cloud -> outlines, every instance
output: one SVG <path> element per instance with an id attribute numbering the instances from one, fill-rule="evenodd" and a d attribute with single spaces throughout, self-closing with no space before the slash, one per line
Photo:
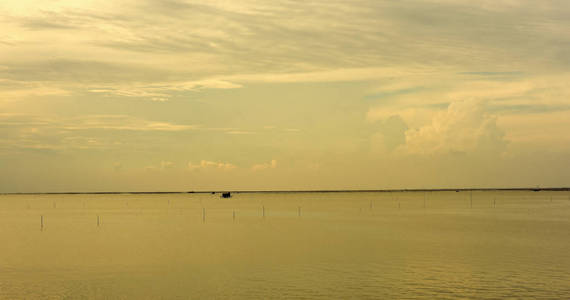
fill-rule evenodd
<path id="1" fill-rule="evenodd" d="M 256 164 L 252 166 L 252 170 L 255 171 L 259 171 L 269 169 L 275 169 L 277 166 L 277 161 L 274 159 L 269 162 L 260 164 Z"/>
<path id="2" fill-rule="evenodd" d="M 0 148 L 16 150 L 17 151 L 29 149 L 50 149 L 55 151 L 72 150 L 88 150 L 124 147 L 123 143 L 127 140 L 133 141 L 147 136 L 151 133 L 165 134 L 180 133 L 199 130 L 200 126 L 148 120 L 126 115 L 89 115 L 73 117 L 65 117 L 53 115 L 43 115 L 12 113 L 0 113 L 0 136 L 4 137 L 0 141 Z M 137 132 L 141 134 L 131 134 Z"/>
<path id="3" fill-rule="evenodd" d="M 67 96 L 71 94 L 70 91 L 54 85 L 44 82 L 24 81 L 4 79 L 0 78 L 0 103 L 5 102 L 9 102 L 19 100 L 25 98 L 35 98 L 47 96 Z"/>
<path id="4" fill-rule="evenodd" d="M 170 122 L 149 120 L 128 115 L 117 114 L 99 115 L 85 115 L 74 117 L 63 117 L 55 115 L 43 115 L 12 113 L 0 113 L 0 124 L 7 128 L 20 128 L 28 130 L 39 127 L 44 130 L 51 129 L 56 130 L 75 131 L 98 130 L 132 131 L 149 132 L 172 132 L 195 131 L 207 131 L 238 135 L 247 134 L 253 134 L 254 132 L 231 127 L 204 127 L 199 124 L 179 124 Z"/>
<path id="5" fill-rule="evenodd" d="M 235 130 L 229 130 L 231 131 L 226 131 L 226 134 L 235 135 L 250 135 L 256 133 L 252 131 Z"/>
<path id="6" fill-rule="evenodd" d="M 96 86 L 90 87 L 88 91 L 92 93 L 99 93 L 127 97 L 138 97 L 149 98 L 153 101 L 166 102 L 173 92 L 188 91 L 197 91 L 205 89 L 230 89 L 241 88 L 241 85 L 227 81 L 221 80 L 201 80 L 199 81 L 177 82 L 155 82 L 143 85 L 125 86 L 116 86 L 112 85 L 102 86 Z"/>
<path id="7" fill-rule="evenodd" d="M 317 71 L 301 72 L 273 73 L 241 74 L 219 77 L 224 80 L 239 82 L 255 82 L 278 83 L 309 82 L 339 82 L 362 81 L 382 79 L 415 75 L 428 75 L 432 72 L 424 68 L 410 67 L 373 67 L 351 68 L 331 68 Z"/>
<path id="8" fill-rule="evenodd" d="M 239 128 L 207 127 L 200 124 L 189 124 L 152 120 L 134 116 L 117 114 L 113 115 L 85 115 L 73 117 L 49 114 L 0 113 L 0 148 L 18 152 L 27 149 L 50 149 L 55 151 L 76 150 L 103 150 L 138 149 L 137 151 L 144 149 L 165 149 L 169 147 L 178 147 L 182 144 L 189 145 L 207 136 L 209 141 L 234 133 L 246 133 Z M 203 141 L 200 145 L 210 145 L 208 141 Z"/>
<path id="9" fill-rule="evenodd" d="M 56 126 L 62 129 L 75 131 L 80 130 L 111 130 L 134 131 L 180 131 L 195 130 L 199 127 L 196 125 L 191 125 L 175 124 L 167 122 L 150 121 L 125 115 L 89 115 L 78 117 L 63 120 L 54 121 L 53 126 Z"/>
<path id="10" fill-rule="evenodd" d="M 211 169 L 215 169 L 227 171 L 232 170 L 237 168 L 237 166 L 231 163 L 227 162 L 218 162 L 203 160 L 201 160 L 199 164 L 194 164 L 191 162 L 188 163 L 188 167 L 190 170 L 194 170 L 205 169 L 203 170 Z"/>
<path id="11" fill-rule="evenodd" d="M 376 1 L 368 0 L 316 2 L 308 4 L 301 9 L 284 0 L 261 2 L 255 0 L 198 2 L 194 1 L 142 1 L 120 0 L 107 3 L 62 1 L 47 3 L 43 1 L 9 2 L 0 21 L 7 37 L 18 36 L 18 43 L 8 43 L 0 55 L 4 68 L 0 73 L 0 78 L 13 78 L 26 81 L 41 80 L 70 84 L 87 83 L 86 89 L 99 89 L 93 83 L 114 85 L 107 88 L 110 92 L 129 97 L 146 93 L 159 94 L 204 88 L 234 88 L 244 82 L 309 82 L 366 80 L 443 72 L 491 74 L 497 70 L 481 71 L 477 68 L 522 70 L 538 68 L 565 70 L 570 63 L 566 52 L 569 5 L 548 1 L 511 1 L 495 4 L 485 0 L 472 3 L 464 1 Z M 147 88 L 155 83 L 166 83 L 165 87 Z M 66 53 L 63 58 L 55 53 Z"/>
<path id="12" fill-rule="evenodd" d="M 494 152 L 503 150 L 506 143 L 504 137 L 504 133 L 497 125 L 497 118 L 485 111 L 485 102 L 476 100 L 465 100 L 451 103 L 446 111 L 437 113 L 429 124 L 417 129 L 410 129 L 405 132 L 405 144 L 403 148 L 406 152 L 414 154 L 437 154 L 482 152 L 492 151 Z"/>
<path id="13" fill-rule="evenodd" d="M 483 102 L 487 113 L 502 117 L 513 114 L 540 113 L 547 113 L 570 109 L 567 99 L 570 97 L 570 89 L 566 83 L 570 78 L 568 72 L 545 74 L 522 74 L 498 79 L 496 75 L 488 75 L 502 72 L 481 71 L 475 73 L 484 75 L 445 74 L 441 73 L 434 77 L 421 77 L 399 78 L 387 81 L 381 81 L 366 95 L 366 99 L 370 104 L 366 117 L 368 121 L 372 123 L 385 120 L 395 115 L 400 116 L 410 128 L 418 128 L 432 122 L 433 117 L 458 99 L 476 99 Z M 423 84 L 429 88 L 416 88 Z M 402 93 L 397 91 L 414 91 Z"/>

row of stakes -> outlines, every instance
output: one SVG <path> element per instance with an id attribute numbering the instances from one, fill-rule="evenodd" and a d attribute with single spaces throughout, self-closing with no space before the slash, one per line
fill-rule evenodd
<path id="1" fill-rule="evenodd" d="M 43 231 L 45 227 L 44 226 L 44 217 L 42 214 L 40 217 L 40 227 L 41 231 Z M 202 220 L 204 224 L 206 221 L 206 208 L 202 208 Z M 101 218 L 98 214 L 96 219 L 97 225 L 97 227 L 100 227 L 101 223 Z M 236 217 L 236 212 L 234 209 L 232 212 L 232 218 L 235 223 Z M 262 217 L 265 218 L 265 208 L 266 207 L 262 206 Z M 301 217 L 301 206 L 298 206 L 298 217 Z"/>
<path id="2" fill-rule="evenodd" d="M 202 210 L 202 220 L 204 224 L 206 221 L 206 210 L 204 207 Z M 42 232 L 44 228 L 44 218 L 42 214 L 40 217 L 40 223 Z M 426 196 L 424 193 L 423 202 L 423 209 L 427 208 L 427 201 Z M 100 227 L 101 223 L 101 219 L 99 215 L 97 215 L 97 227 Z M 473 206 L 473 200 L 472 193 L 470 193 L 470 208 L 474 207 Z M 234 209 L 232 213 L 232 218 L 235 223 L 236 217 L 236 213 Z M 262 217 L 265 218 L 265 208 L 266 207 L 262 206 Z M 373 202 L 374 201 L 370 200 L 369 207 L 371 211 L 373 208 Z M 301 217 L 301 206 L 298 206 L 298 217 Z M 496 198 L 493 198 L 493 208 L 496 208 Z M 401 204 L 398 199 L 398 209 L 401 209 Z M 54 200 L 53 208 L 58 208 L 56 203 Z M 550 203 L 554 200 L 550 197 Z M 168 200 L 168 205 L 170 205 L 170 200 Z M 129 206 L 128 202 L 126 202 L 126 206 Z M 85 208 L 85 203 L 83 203 L 83 207 Z M 570 201 L 570 196 L 569 199 Z"/>

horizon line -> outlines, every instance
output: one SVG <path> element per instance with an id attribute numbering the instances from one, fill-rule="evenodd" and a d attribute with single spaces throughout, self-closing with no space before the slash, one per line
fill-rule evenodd
<path id="1" fill-rule="evenodd" d="M 230 190 L 226 189 L 214 190 L 200 190 L 178 191 L 122 191 L 76 192 L 5 192 L 7 193 L 0 192 L 0 195 L 52 195 L 95 194 L 191 194 L 195 193 L 200 194 L 208 194 L 225 192 L 236 193 L 344 193 L 371 192 L 376 192 L 380 193 L 385 192 L 445 192 L 476 191 L 556 191 L 570 191 L 570 187 L 514 187 L 510 188 L 441 188 L 421 189 L 417 188 L 407 189 L 340 189 L 336 190 L 330 189 L 300 190 Z"/>

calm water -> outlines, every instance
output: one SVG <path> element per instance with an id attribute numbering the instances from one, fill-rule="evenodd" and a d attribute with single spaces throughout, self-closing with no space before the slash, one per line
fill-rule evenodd
<path id="1" fill-rule="evenodd" d="M 231 199 L 220 199 L 218 194 L 124 195 L 0 195 L 0 299 L 113 299 L 306 298 L 405 299 L 570 298 L 570 192 L 472 192 L 448 192 L 410 193 L 347 193 L 235 194 Z"/>

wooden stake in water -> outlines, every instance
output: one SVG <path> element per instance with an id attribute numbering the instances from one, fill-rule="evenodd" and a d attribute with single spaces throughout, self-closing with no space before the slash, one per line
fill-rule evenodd
<path id="1" fill-rule="evenodd" d="M 493 202 L 493 206 L 495 209 L 496 205 L 496 200 L 494 197 Z"/>
<path id="2" fill-rule="evenodd" d="M 100 225 L 100 217 L 101 216 L 97 215 L 97 227 L 101 226 Z"/>
<path id="3" fill-rule="evenodd" d="M 235 210 L 233 210 L 233 216 L 232 214 L 233 220 L 235 223 L 235 216 L 236 218 Z"/>
<path id="4" fill-rule="evenodd" d="M 40 220 L 41 227 L 41 231 L 43 231 L 44 225 L 43 219 L 43 215 L 41 215 Z"/>
<path id="5" fill-rule="evenodd" d="M 470 208 L 472 208 L 472 191 L 470 191 Z"/>
<path id="6" fill-rule="evenodd" d="M 301 206 L 298 206 L 298 217 L 301 217 Z"/>
<path id="7" fill-rule="evenodd" d="M 398 200 L 398 209 L 400 209 L 400 202 Z"/>
<path id="8" fill-rule="evenodd" d="M 265 218 L 265 209 L 263 205 L 262 208 L 262 217 Z"/>
<path id="9" fill-rule="evenodd" d="M 423 207 L 425 210 L 426 206 L 426 194 L 424 191 L 424 198 Z"/>
<path id="10" fill-rule="evenodd" d="M 205 223 L 206 217 L 206 211 L 204 207 L 203 209 L 203 223 Z"/>

